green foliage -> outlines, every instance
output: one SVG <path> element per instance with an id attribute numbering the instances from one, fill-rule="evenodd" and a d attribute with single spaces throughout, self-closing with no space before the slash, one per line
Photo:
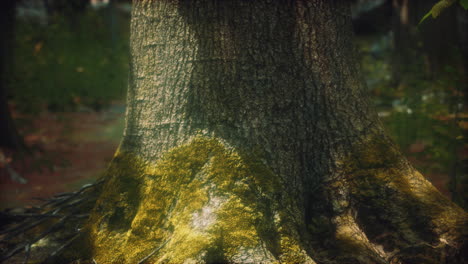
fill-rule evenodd
<path id="1" fill-rule="evenodd" d="M 38 106 L 45 104 L 52 110 L 60 111 L 65 110 L 72 110 L 79 105 L 83 105 L 97 109 L 111 100 L 122 99 L 125 95 L 128 72 L 128 17 L 121 16 L 117 42 L 112 41 L 108 15 L 105 11 L 88 10 L 72 21 L 68 18 L 59 16 L 51 18 L 46 26 L 24 20 L 18 19 L 16 29 L 15 59 L 14 72 L 12 78 L 12 97 L 19 109 L 27 112 L 36 111 Z"/>
<path id="2" fill-rule="evenodd" d="M 439 16 L 442 11 L 449 7 L 454 3 L 457 1 L 455 0 L 441 0 L 432 7 L 430 11 L 423 16 L 418 25 L 421 25 L 425 20 L 431 16 L 435 19 Z M 468 0 L 460 0 L 459 3 L 465 10 L 468 10 Z"/>
<path id="3" fill-rule="evenodd" d="M 447 182 L 449 177 L 457 177 L 459 183 L 465 178 L 462 166 L 464 157 L 462 153 L 466 145 L 466 116 L 463 100 L 463 72 L 461 66 L 460 55 L 456 49 L 447 50 L 446 56 L 450 58 L 451 63 L 433 77 L 425 70 L 427 66 L 422 55 L 416 50 L 412 50 L 411 56 L 415 59 L 401 71 L 401 80 L 398 84 L 392 78 L 391 59 L 392 53 L 389 46 L 384 43 L 384 38 L 379 39 L 360 39 L 359 44 L 363 53 L 362 68 L 379 114 L 389 133 L 416 168 L 427 176 L 432 177 L 441 182 Z M 447 190 L 447 186 L 438 186 Z M 452 189 L 460 187 L 449 187 Z"/>
<path id="4" fill-rule="evenodd" d="M 466 10 L 468 10 L 468 0 L 460 0 L 460 5 Z"/>
<path id="5" fill-rule="evenodd" d="M 446 71 L 437 76 L 437 80 L 429 80 L 416 78 L 407 80 L 407 85 L 403 87 L 404 91 L 402 101 L 409 111 L 395 111 L 390 115 L 386 121 L 391 132 L 395 137 L 396 141 L 412 156 L 422 156 L 429 161 L 424 167 L 425 171 L 432 169 L 442 172 L 448 172 L 453 164 L 458 158 L 455 148 L 463 143 L 460 139 L 462 139 L 463 132 L 462 128 L 458 126 L 455 114 L 458 110 L 459 106 L 460 96 L 457 92 L 457 88 L 461 85 L 458 74 L 450 67 L 446 67 Z M 416 149 L 414 144 L 421 144 L 424 151 L 420 151 Z"/>

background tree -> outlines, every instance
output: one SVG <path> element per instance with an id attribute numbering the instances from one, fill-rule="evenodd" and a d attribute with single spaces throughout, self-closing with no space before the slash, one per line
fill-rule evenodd
<path id="1" fill-rule="evenodd" d="M 444 1 L 455 3 L 450 5 L 446 8 L 440 9 L 436 19 L 427 19 L 422 23 L 422 19 L 430 11 L 432 7 L 442 1 L 422 1 L 392 0 L 394 14 L 393 19 L 394 46 L 395 59 L 393 65 L 394 76 L 393 77 L 396 82 L 400 82 L 407 71 L 414 71 L 413 67 L 419 67 L 419 70 L 424 70 L 428 78 L 436 78 L 438 74 L 444 73 L 446 69 L 447 65 L 456 65 L 462 72 L 467 73 L 466 64 L 468 53 L 467 43 L 468 35 L 466 30 L 468 14 L 464 8 L 455 1 Z M 422 54 L 425 60 L 418 63 L 418 57 Z"/>
<path id="2" fill-rule="evenodd" d="M 63 0 L 43 0 L 48 15 L 50 19 L 55 19 L 61 14 L 65 16 L 70 24 L 72 30 L 76 28 L 79 21 L 79 17 L 84 13 L 90 2 L 89 0 L 75 0 L 71 1 Z"/>
<path id="3" fill-rule="evenodd" d="M 393 48 L 392 78 L 397 90 L 405 90 L 410 94 L 426 94 L 420 97 L 419 101 L 425 96 L 437 95 L 438 100 L 445 103 L 451 116 L 451 126 L 453 130 L 458 129 L 460 122 L 465 121 L 461 114 L 466 108 L 466 97 L 468 69 L 468 34 L 466 30 L 468 23 L 468 13 L 457 1 L 422 1 L 393 0 L 394 19 L 392 25 L 394 50 Z M 451 159 L 445 163 L 450 169 L 450 189 L 453 200 L 463 207 L 467 206 L 467 197 L 464 193 L 463 188 L 468 181 L 468 177 L 463 164 L 467 162 L 459 157 L 460 147 L 463 143 L 453 137 L 448 140 L 453 153 Z M 427 19 L 420 23 L 421 19 L 435 4 L 445 2 L 444 6 L 451 2 L 446 8 L 440 10 L 436 19 Z M 426 84 L 416 81 L 414 75 L 419 75 L 421 80 L 426 80 Z M 434 110 L 432 116 L 439 111 Z"/>
<path id="4" fill-rule="evenodd" d="M 75 249 L 88 245 L 87 250 L 73 257 L 92 257 L 99 263 L 123 263 L 204 261 L 210 263 L 237 262 L 340 263 L 460 263 L 464 261 L 460 254 L 466 247 L 466 213 L 445 198 L 408 163 L 385 134 L 374 112 L 369 106 L 352 44 L 351 23 L 347 3 L 331 1 L 134 1 L 131 46 L 132 58 L 126 127 L 124 138 L 107 174 L 99 197 L 86 228 L 86 235 L 76 242 Z"/>
<path id="5" fill-rule="evenodd" d="M 0 147 L 8 148 L 18 150 L 24 149 L 24 144 L 22 139 L 19 135 L 13 122 L 7 101 L 9 86 L 11 80 L 10 77 L 12 72 L 13 58 L 14 22 L 15 20 L 15 0 L 7 0 L 2 2 L 0 10 L 0 28 L 2 36 L 0 43 L 0 56 L 1 60 L 0 65 L 0 128 Z"/>

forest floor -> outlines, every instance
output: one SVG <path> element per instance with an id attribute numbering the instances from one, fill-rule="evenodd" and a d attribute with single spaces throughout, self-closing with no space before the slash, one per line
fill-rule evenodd
<path id="1" fill-rule="evenodd" d="M 124 105 L 120 103 L 112 104 L 108 109 L 98 112 L 85 109 L 75 112 L 53 113 L 45 111 L 35 115 L 26 115 L 14 113 L 14 117 L 26 144 L 29 148 L 31 153 L 19 156 L 17 155 L 10 158 L 9 166 L 22 177 L 28 182 L 24 184 L 12 180 L 6 168 L 0 168 L 0 209 L 13 208 L 35 205 L 41 202 L 38 198 L 48 198 L 57 193 L 74 191 L 84 184 L 92 182 L 104 172 L 112 158 L 121 138 L 124 125 Z"/>

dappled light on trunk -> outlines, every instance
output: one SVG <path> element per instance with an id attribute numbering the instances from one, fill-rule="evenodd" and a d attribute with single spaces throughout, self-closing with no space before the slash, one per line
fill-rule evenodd
<path id="1" fill-rule="evenodd" d="M 276 263 L 441 263 L 459 260 L 466 233 L 466 213 L 445 198 L 407 162 L 384 132 L 375 112 L 370 109 L 352 42 L 348 5 L 321 1 L 252 2 L 166 1 L 135 2 L 132 24 L 132 60 L 125 136 L 105 179 L 104 188 L 86 228 L 90 255 L 99 262 L 149 263 L 153 262 L 186 263 Z"/>
<path id="2" fill-rule="evenodd" d="M 93 188 L 67 196 L 71 200 L 86 201 L 86 207 L 65 206 L 72 212 L 91 212 L 84 226 L 69 240 L 69 247 L 47 260 L 51 263 L 82 261 L 98 263 L 304 263 L 317 264 L 360 263 L 364 264 L 463 263 L 462 251 L 466 249 L 467 214 L 437 191 L 407 160 L 388 136 L 370 103 L 354 46 L 349 5 L 346 1 L 304 0 L 270 1 L 148 0 L 134 1 L 131 29 L 131 61 L 124 137 L 107 171 Z M 60 196 L 51 202 L 60 204 Z"/>

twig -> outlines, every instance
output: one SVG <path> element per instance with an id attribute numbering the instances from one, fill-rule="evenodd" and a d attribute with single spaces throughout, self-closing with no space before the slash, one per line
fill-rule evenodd
<path id="1" fill-rule="evenodd" d="M 30 229 L 40 224 L 46 220 L 48 219 L 46 218 L 42 218 L 28 225 L 19 225 L 12 228 L 1 231 L 0 234 L 8 234 L 7 238 L 0 240 L 1 241 L 9 240 L 8 236 L 9 237 L 15 236 L 22 232 Z M 57 213 L 59 210 L 58 208 L 51 213 L 53 214 Z M 51 212 L 50 211 L 46 213 L 48 214 Z"/>
<path id="2" fill-rule="evenodd" d="M 4 254 L 0 258 L 0 262 L 3 262 L 24 249 L 26 254 L 24 262 L 26 264 L 29 258 L 32 245 L 41 239 L 50 234 L 57 231 L 70 218 L 79 219 L 84 218 L 89 216 L 89 214 L 74 214 L 81 209 L 80 205 L 92 197 L 88 195 L 82 196 L 85 191 L 102 183 L 103 179 L 91 184 L 84 185 L 76 192 L 58 194 L 49 199 L 45 199 L 48 201 L 36 209 L 43 210 L 46 208 L 51 208 L 42 213 L 11 214 L 12 217 L 22 217 L 26 218 L 20 223 L 0 232 L 0 234 L 6 234 L 5 238 L 1 239 L 0 242 L 4 242 L 10 240 L 20 234 L 25 233 L 29 230 L 51 219 L 59 217 L 61 218 L 59 219 L 43 232 L 32 239 L 26 242 L 21 243 L 16 247 Z M 49 256 L 53 256 L 57 254 L 72 243 L 80 234 L 76 232 L 74 236 L 59 247 Z M 70 207 L 74 208 L 68 211 L 70 212 L 58 214 L 60 212 Z"/>
<path id="3" fill-rule="evenodd" d="M 143 264 L 151 257 L 161 249 L 170 241 L 172 237 L 169 237 L 167 240 L 145 257 L 141 259 L 138 263 L 139 264 Z"/>
<path id="4" fill-rule="evenodd" d="M 25 248 L 25 245 L 24 244 L 20 244 L 22 245 L 18 246 L 0 258 L 0 262 L 2 262 L 8 259 L 19 252 L 20 251 L 24 248 Z"/>
<path id="5" fill-rule="evenodd" d="M 30 257 L 31 244 L 27 244 L 29 245 L 26 245 L 25 250 L 25 258 L 23 262 L 23 264 L 27 264 L 28 261 Z"/>
<path id="6" fill-rule="evenodd" d="M 47 203 L 40 207 L 40 208 L 44 208 L 46 206 L 57 206 L 64 203 L 81 194 L 86 190 L 90 188 L 98 185 L 102 183 L 103 181 L 104 180 L 100 180 L 92 184 L 86 184 L 81 187 L 79 191 L 69 193 L 69 195 L 65 197 L 65 193 L 60 194 L 59 197 L 54 197 L 50 203 Z"/>
<path id="7" fill-rule="evenodd" d="M 4 230 L 0 232 L 0 234 L 9 234 L 4 239 L 0 240 L 1 241 L 7 241 L 21 233 L 26 231 L 44 222 L 51 217 L 57 214 L 59 211 L 68 207 L 74 206 L 88 199 L 90 197 L 83 197 L 79 199 L 78 199 L 67 204 L 65 204 L 59 207 L 54 210 L 50 210 L 44 213 L 45 216 L 38 216 L 36 217 L 41 218 L 36 221 L 28 225 L 18 225 L 9 229 Z M 68 217 L 72 216 L 72 213 L 68 213 L 70 214 L 65 214 L 64 217 Z M 73 212 L 76 211 L 75 209 Z"/>
<path id="8" fill-rule="evenodd" d="M 49 214 L 43 213 L 45 214 L 35 213 L 26 213 L 24 214 L 13 214 L 10 216 L 15 217 L 32 218 L 40 217 L 44 217 L 57 218 L 65 216 L 66 215 L 60 214 Z M 72 217 L 82 218 L 83 217 L 89 216 L 89 214 L 82 214 L 73 216 Z"/>
<path id="9" fill-rule="evenodd" d="M 55 251 L 50 254 L 50 257 L 52 257 L 59 253 L 60 252 L 65 248 L 67 247 L 75 240 L 80 236 L 80 233 L 76 233 L 78 234 L 75 234 L 72 238 L 67 241 L 61 246 L 55 250 Z"/>
<path id="10" fill-rule="evenodd" d="M 25 243 L 23 243 L 6 254 L 0 260 L 0 262 L 4 261 L 17 253 L 22 249 L 25 248 L 28 244 L 31 245 L 35 243 L 41 239 L 54 231 L 59 226 L 67 220 L 68 216 L 64 216 L 56 223 L 50 227 L 45 231 L 31 240 Z"/>

